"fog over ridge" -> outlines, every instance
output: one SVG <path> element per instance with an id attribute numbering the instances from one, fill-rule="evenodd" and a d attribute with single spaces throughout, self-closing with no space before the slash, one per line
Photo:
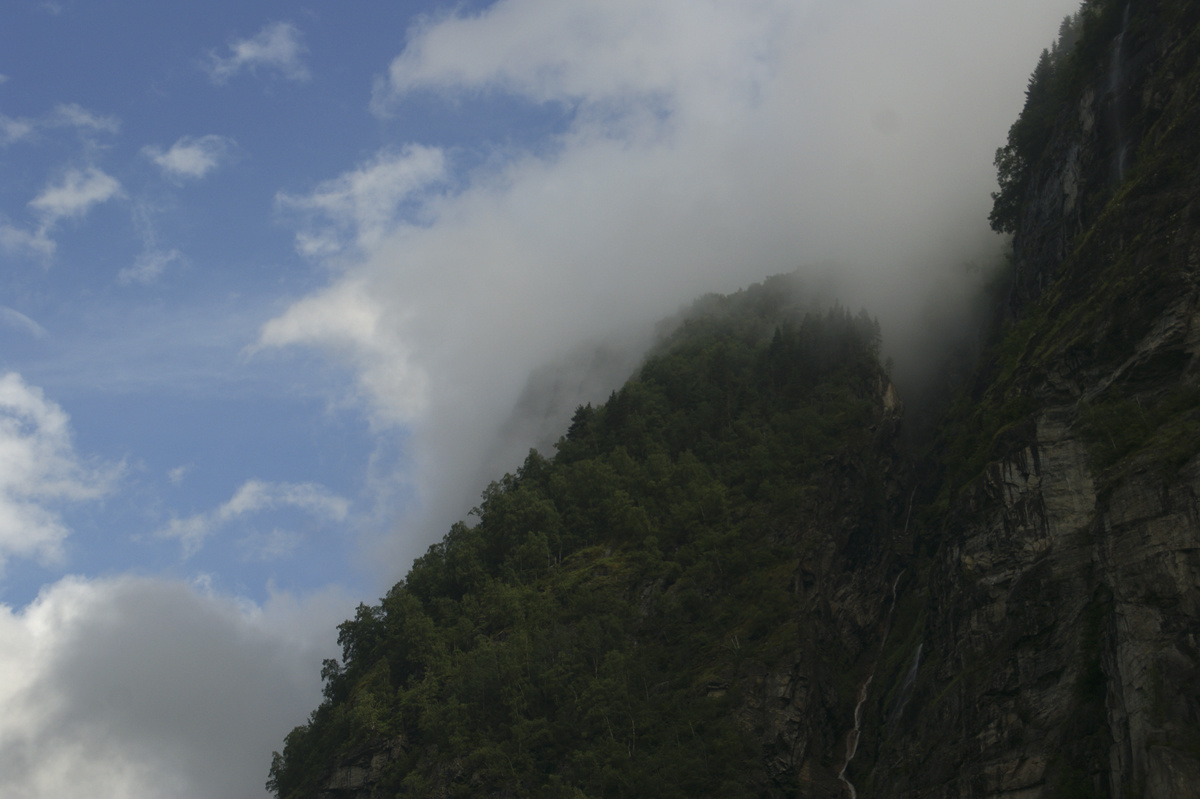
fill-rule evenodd
<path id="1" fill-rule="evenodd" d="M 373 107 L 379 114 L 404 114 L 409 95 L 430 93 L 461 104 L 481 95 L 501 94 L 566 107 L 573 121 L 548 150 L 488 162 L 459 178 L 453 187 L 422 165 L 437 157 L 453 174 L 455 154 L 414 143 L 385 166 L 408 181 L 392 193 L 380 189 L 369 161 L 347 173 L 393 203 L 392 216 L 349 199 L 343 209 L 298 231 L 298 248 L 311 248 L 317 227 L 358 243 L 334 251 L 335 275 L 328 287 L 300 300 L 263 329 L 260 348 L 300 345 L 324 349 L 356 369 L 358 395 L 377 425 L 409 430 L 406 466 L 397 475 L 421 502 L 369 550 L 385 570 L 380 584 L 401 577 L 410 562 L 469 509 L 486 481 L 516 467 L 528 445 L 551 439 L 577 401 L 597 401 L 629 374 L 656 321 L 702 293 L 732 291 L 772 274 L 796 270 L 820 275 L 810 264 L 840 264 L 831 277 L 842 303 L 878 314 L 899 370 L 917 370 L 931 308 L 953 320 L 979 276 L 964 274 L 964 263 L 995 260 L 1000 244 L 986 223 L 994 181 L 992 156 L 1022 104 L 1025 77 L 1073 2 L 993 5 L 926 0 L 901 7 L 883 0 L 848 3 L 633 3 L 506 0 L 477 13 L 428 20 L 411 29 L 405 48 L 375 84 Z M 610 352 L 605 371 L 561 381 L 545 424 L 513 414 L 520 402 L 531 403 L 530 375 L 580 371 L 571 358 L 597 349 Z"/>

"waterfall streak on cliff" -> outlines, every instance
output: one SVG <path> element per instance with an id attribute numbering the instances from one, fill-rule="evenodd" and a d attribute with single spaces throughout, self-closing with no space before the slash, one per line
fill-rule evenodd
<path id="1" fill-rule="evenodd" d="M 846 735 L 845 754 L 843 764 L 838 774 L 838 780 L 845 786 L 849 799 L 857 799 L 857 792 L 855 787 L 845 776 L 848 767 L 856 753 L 861 732 L 862 710 L 868 696 L 868 689 L 873 680 L 878 660 L 872 666 L 871 673 L 859 689 L 853 717 L 853 727 Z M 890 625 L 896 602 L 896 588 L 905 570 L 901 570 L 895 579 L 891 588 L 891 601 L 885 621 L 883 634 L 880 644 L 881 653 L 890 632 Z"/>
<path id="2" fill-rule="evenodd" d="M 919 669 L 923 643 L 917 647 L 910 667 L 905 676 L 897 693 L 894 706 L 887 723 L 889 727 L 900 717 L 908 701 L 910 693 L 915 682 Z"/>
<path id="3" fill-rule="evenodd" d="M 1127 3 L 1124 10 L 1121 29 L 1114 42 L 1109 72 L 1109 91 L 1112 96 L 1111 103 L 1115 144 L 1117 150 L 1115 166 L 1118 182 L 1123 178 L 1126 166 L 1128 147 L 1124 132 L 1124 89 L 1123 44 L 1129 22 L 1130 7 Z"/>

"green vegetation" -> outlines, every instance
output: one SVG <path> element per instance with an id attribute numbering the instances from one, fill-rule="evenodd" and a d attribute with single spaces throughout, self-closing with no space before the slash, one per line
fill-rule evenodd
<path id="1" fill-rule="evenodd" d="M 1200 450 L 1200 389 L 1189 386 L 1177 386 L 1155 396 L 1144 399 L 1138 396 L 1124 397 L 1111 393 L 1083 406 L 1080 422 L 1081 432 L 1088 444 L 1093 468 L 1098 472 L 1108 469 L 1129 456 L 1144 452 L 1152 454 L 1155 461 L 1164 469 L 1166 478 Z"/>
<path id="2" fill-rule="evenodd" d="M 928 517 L 935 526 L 959 492 L 989 464 L 1028 440 L 1036 409 L 1076 399 L 1068 394 L 1049 396 L 1050 378 L 1075 364 L 1088 364 L 1091 372 L 1082 378 L 1098 382 L 1105 373 L 1118 377 L 1103 393 L 1080 406 L 1079 431 L 1089 446 L 1093 467 L 1116 481 L 1132 459 L 1150 460 L 1169 473 L 1200 451 L 1200 397 L 1188 386 L 1161 391 L 1163 376 L 1181 373 L 1180 351 L 1171 349 L 1155 361 L 1122 367 L 1169 305 L 1190 292 L 1189 268 L 1173 243 L 1190 222 L 1180 209 L 1200 182 L 1200 142 L 1193 133 L 1200 124 L 1200 5 L 1178 0 L 1166 0 L 1157 7 L 1160 28 L 1175 32 L 1172 47 L 1142 89 L 1143 96 L 1160 98 L 1136 113 L 1142 141 L 1123 182 L 1097 206 L 1096 217 L 1078 239 L 1038 301 L 1021 310 L 1021 318 L 1006 323 L 982 358 L 974 390 L 961 395 L 947 413 L 932 450 L 946 454 L 938 459 L 940 494 Z M 1121 26 L 1124 4 L 1108 0 L 1093 0 L 1064 22 L 1059 42 L 1030 81 L 1041 86 L 1031 96 L 1078 97 L 1087 75 L 1103 74 L 1109 45 Z M 1020 153 L 1021 169 L 1031 169 L 1049 136 L 1053 119 L 1027 108 L 1010 133 L 1009 154 Z M 1146 33 L 1143 15 L 1132 15 L 1126 37 L 1130 48 Z M 996 205 L 1025 200 L 1024 187 Z M 1002 229 L 1011 230 L 1017 216 L 1010 216 Z M 1019 132 L 1027 127 L 1043 131 L 1037 135 Z M 1061 128 L 1076 123 L 1066 118 L 1057 121 Z"/>
<path id="3" fill-rule="evenodd" d="M 735 295 L 702 299 L 634 377 L 600 407 L 580 407 L 552 459 L 532 451 L 520 469 L 486 489 L 473 526 L 459 523 L 382 599 L 339 627 L 343 659 L 325 664 L 325 701 L 275 755 L 267 787 L 283 799 L 314 796 L 329 781 L 331 765 L 377 746 L 397 749 L 377 785 L 382 795 L 427 796 L 436 788 L 452 796 L 623 797 L 750 796 L 761 773 L 761 740 L 730 711 L 741 702 L 747 669 L 796 662 L 812 621 L 796 616 L 800 560 L 829 533 L 798 526 L 798 520 L 820 518 L 831 469 L 852 472 L 864 488 L 854 496 L 858 533 L 873 537 L 884 520 L 881 468 L 870 454 L 882 385 L 877 322 L 841 309 L 801 315 L 789 300 L 790 280 L 778 278 Z M 844 652 L 808 652 L 832 674 L 849 675 Z"/>
<path id="4" fill-rule="evenodd" d="M 1085 0 L 1076 14 L 1064 18 L 1057 40 L 1051 48 L 1043 51 L 1028 83 L 1023 110 L 1010 129 L 1006 145 L 997 150 L 995 158 L 1000 191 L 992 194 L 994 204 L 989 219 L 993 230 L 1004 233 L 1015 233 L 1033 174 L 1065 109 L 1071 106 L 1070 99 L 1077 97 L 1084 77 L 1102 73 L 1098 66 L 1107 55 L 1107 48 L 1120 27 L 1124 3 L 1114 0 Z"/>

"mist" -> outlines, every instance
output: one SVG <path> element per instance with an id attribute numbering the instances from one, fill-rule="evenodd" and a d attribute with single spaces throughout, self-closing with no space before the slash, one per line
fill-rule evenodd
<path id="1" fill-rule="evenodd" d="M 730 3 L 504 0 L 477 14 L 427 19 L 410 30 L 403 49 L 373 88 L 373 109 L 381 116 L 406 114 L 413 96 L 463 104 L 498 95 L 564 109 L 571 119 L 565 130 L 535 151 L 501 142 L 481 166 L 461 167 L 460 154 L 418 141 L 384 151 L 282 205 L 309 209 L 297 223 L 297 246 L 331 269 L 327 286 L 301 299 L 263 327 L 257 352 L 292 346 L 315 348 L 352 369 L 353 394 L 378 430 L 401 429 L 405 449 L 391 478 L 408 489 L 400 518 L 363 548 L 385 581 L 393 580 L 474 503 L 486 482 L 518 467 L 528 447 L 551 444 L 578 403 L 604 399 L 635 367 L 658 321 L 705 292 L 729 292 L 774 274 L 793 271 L 832 283 L 842 304 L 877 314 L 899 377 L 918 379 L 944 338 L 967 328 L 971 296 L 982 281 L 964 265 L 994 263 L 1003 243 L 988 228 L 993 155 L 1019 111 L 1028 74 L 1075 0 L 966 4 L 954 0 Z"/>

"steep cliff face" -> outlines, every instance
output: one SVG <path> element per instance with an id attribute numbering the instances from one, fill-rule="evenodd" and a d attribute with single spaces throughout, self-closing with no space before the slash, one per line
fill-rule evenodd
<path id="1" fill-rule="evenodd" d="M 1149 2 L 1126 5 L 1106 53 L 1107 68 L 1094 74 L 1064 111 L 1030 189 L 1017 235 L 1012 309 L 1016 317 L 985 365 L 970 402 L 960 406 L 947 427 L 965 454 L 949 458 L 939 501 L 927 511 L 921 540 L 930 559 L 912 630 L 897 650 L 867 727 L 874 762 L 862 779 L 877 796 L 1047 797 L 1051 796 L 1200 797 L 1200 391 L 1200 133 L 1200 3 Z"/>

